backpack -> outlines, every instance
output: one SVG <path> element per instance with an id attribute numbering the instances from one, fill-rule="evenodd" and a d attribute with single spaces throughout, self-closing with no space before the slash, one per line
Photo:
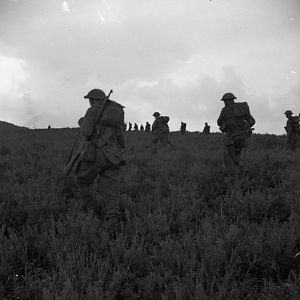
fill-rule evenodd
<path id="1" fill-rule="evenodd" d="M 109 100 L 108 103 L 107 103 L 102 115 L 100 118 L 100 123 L 105 125 L 112 126 L 117 126 L 115 127 L 123 126 L 124 124 L 124 107 L 115 101 Z"/>
<path id="2" fill-rule="evenodd" d="M 298 116 L 293 116 L 292 119 L 292 126 L 293 130 L 299 133 L 300 133 L 300 117 Z"/>
<path id="3" fill-rule="evenodd" d="M 237 117 L 241 117 L 250 115 L 250 110 L 247 102 L 236 102 L 234 105 L 234 116 Z"/>
<path id="4" fill-rule="evenodd" d="M 161 123 L 164 124 L 168 124 L 168 123 L 170 119 L 168 116 L 163 116 L 159 117 Z"/>

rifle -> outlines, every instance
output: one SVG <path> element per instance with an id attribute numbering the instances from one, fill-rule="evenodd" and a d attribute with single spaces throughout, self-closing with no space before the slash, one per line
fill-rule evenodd
<path id="1" fill-rule="evenodd" d="M 74 142 L 68 161 L 64 167 L 63 170 L 64 175 L 67 176 L 68 176 L 73 169 L 74 167 L 75 171 L 78 167 L 80 162 L 80 156 L 83 149 L 82 145 L 79 146 L 75 154 L 76 155 L 73 155 L 74 147 L 75 143 Z M 108 95 L 105 99 L 102 105 L 100 110 L 98 112 L 96 118 L 96 124 L 97 124 L 101 117 L 103 113 L 110 96 L 112 94 L 113 90 L 110 90 L 109 94 Z M 89 140 L 84 140 L 87 141 Z"/>
<path id="2" fill-rule="evenodd" d="M 253 128 L 249 128 L 249 129 L 241 131 L 237 133 L 231 135 L 224 138 L 224 140 L 228 145 L 233 143 L 234 138 L 244 134 L 246 134 L 251 132 L 255 129 Z"/>

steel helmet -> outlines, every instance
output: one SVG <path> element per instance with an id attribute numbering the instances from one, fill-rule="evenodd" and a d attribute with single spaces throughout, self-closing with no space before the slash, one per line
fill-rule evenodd
<path id="1" fill-rule="evenodd" d="M 154 111 L 153 116 L 160 116 L 160 113 L 159 112 L 155 112 Z"/>
<path id="2" fill-rule="evenodd" d="M 225 93 L 222 98 L 221 101 L 233 99 L 237 99 L 236 98 L 233 93 Z"/>
<path id="3" fill-rule="evenodd" d="M 105 99 L 106 95 L 105 94 L 102 90 L 98 89 L 93 89 L 85 96 L 83 97 L 86 99 L 97 99 L 101 100 Z"/>
<path id="4" fill-rule="evenodd" d="M 284 114 L 287 115 L 291 114 L 292 116 L 293 112 L 291 110 L 287 110 L 287 112 L 286 110 Z"/>

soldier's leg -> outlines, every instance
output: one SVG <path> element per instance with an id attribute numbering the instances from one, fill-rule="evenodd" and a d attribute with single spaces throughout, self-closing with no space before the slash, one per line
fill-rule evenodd
<path id="1" fill-rule="evenodd" d="M 109 231 L 114 232 L 119 231 L 120 213 L 120 201 L 121 179 L 121 167 L 113 165 L 101 173 L 102 185 L 102 196 L 105 202 L 106 210 L 106 218 L 108 222 Z"/>
<path id="2" fill-rule="evenodd" d="M 224 162 L 226 169 L 232 169 L 235 167 L 234 156 L 235 158 L 235 153 L 234 146 L 230 144 L 231 145 L 227 145 L 225 144 L 223 148 L 223 154 Z"/>
<path id="3" fill-rule="evenodd" d="M 157 144 L 158 140 L 158 138 L 157 134 L 155 134 L 152 139 L 152 143 L 155 144 Z"/>
<path id="4" fill-rule="evenodd" d="M 82 210 L 94 209 L 94 204 L 93 195 L 91 189 L 93 182 L 97 175 L 98 175 L 105 165 L 105 159 L 101 157 L 97 157 L 97 161 L 93 162 L 86 162 L 82 161 L 79 166 L 75 174 L 75 180 L 77 187 L 78 197 L 82 202 Z"/>

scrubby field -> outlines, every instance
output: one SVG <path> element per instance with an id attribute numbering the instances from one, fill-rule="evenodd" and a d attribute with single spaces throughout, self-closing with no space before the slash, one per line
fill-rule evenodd
<path id="1" fill-rule="evenodd" d="M 73 299 L 295 299 L 300 299 L 300 257 L 294 257 L 300 250 L 300 153 L 290 154 L 284 150 L 285 138 L 271 135 L 254 135 L 247 154 L 248 174 L 242 178 L 234 178 L 226 175 L 222 167 L 221 134 L 206 136 L 199 133 L 172 134 L 170 139 L 177 147 L 176 151 L 158 151 L 151 146 L 149 135 L 141 133 L 126 133 L 127 148 L 126 152 L 127 164 L 123 172 L 122 202 L 127 219 L 123 226 L 121 235 L 114 241 L 109 239 L 101 221 L 91 215 L 77 213 L 79 203 L 63 185 L 61 170 L 77 133 L 77 129 L 55 130 L 32 130 L 0 133 L 0 299 Z M 95 196 L 99 198 L 99 187 L 95 185 Z"/>

